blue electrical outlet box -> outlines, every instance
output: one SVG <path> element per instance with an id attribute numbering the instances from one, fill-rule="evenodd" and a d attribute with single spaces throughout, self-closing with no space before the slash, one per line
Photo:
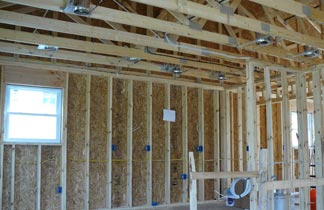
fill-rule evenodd
<path id="1" fill-rule="evenodd" d="M 56 189 L 56 194 L 62 194 L 62 186 L 57 186 Z"/>
<path id="2" fill-rule="evenodd" d="M 157 206 L 158 204 L 158 202 L 152 202 L 152 206 Z"/>
<path id="3" fill-rule="evenodd" d="M 203 146 L 200 145 L 196 147 L 196 151 L 199 152 L 203 152 Z"/>
<path id="4" fill-rule="evenodd" d="M 182 174 L 181 177 L 182 180 L 186 180 L 187 178 L 187 174 Z"/>
<path id="5" fill-rule="evenodd" d="M 116 147 L 113 143 L 112 145 L 112 151 L 115 151 L 116 149 Z"/>
<path id="6" fill-rule="evenodd" d="M 145 147 L 145 151 L 148 151 L 146 152 L 151 151 L 151 146 L 150 145 L 146 145 Z"/>

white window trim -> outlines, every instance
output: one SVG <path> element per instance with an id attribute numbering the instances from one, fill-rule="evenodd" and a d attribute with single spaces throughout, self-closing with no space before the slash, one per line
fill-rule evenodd
<path id="1" fill-rule="evenodd" d="M 49 144 L 60 145 L 62 142 L 62 124 L 63 116 L 62 118 L 63 105 L 62 101 L 63 89 L 55 87 L 43 87 L 14 84 L 9 84 L 5 85 L 6 92 L 5 98 L 4 121 L 4 144 L 40 144 L 51 145 Z M 15 115 L 15 114 L 19 115 L 34 116 L 52 116 L 56 117 L 56 139 L 42 139 L 20 138 L 7 138 L 8 130 L 8 119 L 11 114 Z M 39 114 L 35 113 L 13 112 L 9 112 L 10 92 L 11 88 L 17 88 L 22 89 L 46 91 L 49 91 L 57 94 L 57 102 L 56 106 L 57 114 Z"/>

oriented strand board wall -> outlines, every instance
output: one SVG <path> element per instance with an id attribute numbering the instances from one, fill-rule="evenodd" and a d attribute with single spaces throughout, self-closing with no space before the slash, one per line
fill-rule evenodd
<path id="1" fill-rule="evenodd" d="M 4 155 L 3 174 L 3 185 L 2 204 L 2 208 L 5 209 L 10 209 L 10 186 L 11 164 L 11 146 L 4 145 Z"/>
<path id="2" fill-rule="evenodd" d="M 182 200 L 182 183 L 181 176 L 183 168 L 182 153 L 182 86 L 171 86 L 170 91 L 171 106 L 171 110 L 176 110 L 176 122 L 170 122 L 171 128 L 171 139 L 170 141 L 171 155 L 171 203 L 180 203 Z"/>
<path id="3" fill-rule="evenodd" d="M 106 182 L 107 166 L 106 162 L 107 154 L 107 109 L 108 105 L 107 100 L 108 89 L 107 78 L 93 76 L 91 80 L 90 103 L 90 170 L 90 188 L 89 201 L 90 209 L 102 208 L 106 208 Z"/>
<path id="4" fill-rule="evenodd" d="M 205 158 L 205 171 L 207 172 L 211 172 L 215 171 L 214 166 L 214 125 L 213 104 L 213 91 L 208 90 L 204 90 L 204 104 L 203 102 L 204 109 L 204 140 L 205 146 L 204 144 Z M 214 180 L 205 180 L 205 200 L 213 200 L 214 198 Z"/>
<path id="5" fill-rule="evenodd" d="M 133 198 L 133 206 L 139 206 L 147 204 L 147 197 L 146 193 L 147 185 L 147 153 L 149 153 L 145 151 L 145 147 L 148 143 L 147 140 L 147 83 L 145 82 L 134 81 L 133 84 L 133 180 L 132 192 Z"/>
<path id="6" fill-rule="evenodd" d="M 165 103 L 166 92 L 164 84 L 153 84 L 152 107 L 153 120 L 152 121 L 152 157 L 153 161 L 152 168 L 152 186 L 153 190 L 152 194 L 152 202 L 156 202 L 159 204 L 163 204 L 165 201 L 165 152 L 165 128 L 163 118 L 163 111 Z"/>
<path id="7" fill-rule="evenodd" d="M 75 210 L 84 209 L 85 187 L 85 156 L 84 152 L 85 144 L 85 121 L 86 113 L 85 115 L 86 105 L 86 75 L 70 74 L 69 79 L 68 106 L 67 134 L 67 202 L 67 209 L 71 210 Z"/>
<path id="8" fill-rule="evenodd" d="M 112 207 L 119 207 L 127 205 L 126 199 L 127 181 L 127 165 L 126 161 L 127 157 L 127 122 L 128 100 L 128 81 L 119 79 L 113 79 L 113 98 L 112 131 L 112 144 L 114 145 L 115 151 L 112 152 L 112 160 L 113 158 L 112 167 Z"/>
<path id="9" fill-rule="evenodd" d="M 57 186 L 60 184 L 60 178 L 61 172 L 60 174 L 61 158 L 61 146 L 42 146 L 42 153 L 41 176 L 41 209 L 51 210 L 55 210 L 60 208 L 61 198 L 60 194 L 57 194 L 56 191 Z"/>

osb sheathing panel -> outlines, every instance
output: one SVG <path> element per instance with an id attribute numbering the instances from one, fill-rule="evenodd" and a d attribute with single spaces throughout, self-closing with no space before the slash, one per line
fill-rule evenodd
<path id="1" fill-rule="evenodd" d="M 196 170 L 198 166 L 198 151 L 197 153 L 196 148 L 198 145 L 198 128 L 199 130 L 198 123 L 198 89 L 194 88 L 188 88 L 187 98 L 188 114 L 188 151 L 190 152 L 194 152 L 194 156 L 196 165 Z"/>
<path id="2" fill-rule="evenodd" d="M 15 179 L 15 209 L 24 210 L 36 209 L 36 190 L 37 174 L 36 176 L 37 168 L 37 146 L 16 146 L 15 152 L 16 150 Z"/>
<path id="3" fill-rule="evenodd" d="M 114 79 L 113 82 L 113 105 L 112 128 L 112 143 L 116 149 L 112 153 L 113 162 L 112 163 L 112 207 L 119 207 L 127 205 L 126 195 L 127 185 L 127 161 L 126 163 L 127 155 L 127 123 L 128 101 L 128 80 Z"/>
<path id="4" fill-rule="evenodd" d="M 67 158 L 68 156 L 67 165 L 67 209 L 71 210 L 75 210 L 84 209 L 85 187 L 85 156 L 84 152 L 85 144 L 85 137 L 86 97 L 86 76 L 84 75 L 70 74 L 69 79 L 68 104 L 67 134 Z"/>
<path id="5" fill-rule="evenodd" d="M 211 172 L 215 171 L 214 166 L 214 125 L 213 104 L 213 91 L 209 90 L 204 90 L 204 99 L 203 103 L 204 111 L 204 142 L 205 154 L 204 152 L 205 158 L 205 171 L 207 172 Z M 214 198 L 214 180 L 205 180 L 205 200 L 213 200 Z"/>
<path id="6" fill-rule="evenodd" d="M 170 139 L 171 156 L 171 203 L 178 203 L 182 202 L 182 185 L 183 181 L 181 180 L 181 176 L 183 168 L 182 151 L 182 86 L 171 86 L 170 91 L 170 96 L 171 110 L 176 110 L 176 121 L 170 123 L 171 127 L 171 141 Z"/>
<path id="7" fill-rule="evenodd" d="M 273 125 L 273 142 L 274 158 L 274 162 L 281 162 L 283 161 L 282 150 L 282 134 L 281 129 L 281 103 L 276 103 L 278 104 L 273 104 L 272 107 L 273 113 L 272 111 Z M 282 168 L 282 164 L 275 164 L 274 167 L 274 172 L 277 177 L 278 180 L 282 180 L 282 172 L 283 172 Z"/>
<path id="8" fill-rule="evenodd" d="M 152 186 L 153 190 L 152 194 L 152 202 L 156 202 L 160 204 L 164 203 L 165 199 L 165 150 L 166 145 L 165 144 L 165 123 L 163 120 L 163 110 L 165 107 L 165 101 L 166 93 L 165 86 L 161 84 L 153 84 L 152 105 L 152 115 L 153 113 L 152 120 L 152 155 L 153 160 L 152 169 Z"/>
<path id="9" fill-rule="evenodd" d="M 90 166 L 90 173 L 89 177 L 90 183 L 90 188 L 89 201 L 90 209 L 102 208 L 106 208 L 106 180 L 107 166 L 106 162 L 107 154 L 107 106 L 108 108 L 107 99 L 108 94 L 107 89 L 108 87 L 107 78 L 93 76 L 91 80 L 90 103 Z"/>
<path id="10" fill-rule="evenodd" d="M 11 146 L 4 146 L 4 153 L 3 174 L 3 184 L 2 203 L 2 208 L 5 209 L 10 209 L 10 183 L 11 165 Z"/>
<path id="11" fill-rule="evenodd" d="M 56 189 L 60 184 L 60 178 L 61 172 L 60 174 L 61 158 L 61 147 L 57 146 L 42 146 L 42 153 L 41 158 L 42 156 L 41 173 L 41 209 L 51 210 L 55 210 L 60 208 L 61 194 L 56 194 Z"/>
<path id="12" fill-rule="evenodd" d="M 145 151 L 145 147 L 147 144 L 147 82 L 134 81 L 133 84 L 133 138 L 133 179 L 132 177 L 133 182 L 132 186 L 133 206 L 139 206 L 147 204 L 147 196 L 146 192 L 147 186 L 147 152 Z"/>

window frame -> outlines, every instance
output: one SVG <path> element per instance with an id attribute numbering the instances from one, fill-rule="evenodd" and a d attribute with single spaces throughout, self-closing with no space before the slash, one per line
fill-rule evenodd
<path id="1" fill-rule="evenodd" d="M 62 145 L 63 128 L 62 130 L 63 114 L 63 99 L 64 89 L 57 87 L 35 86 L 30 85 L 12 84 L 5 84 L 4 109 L 4 119 L 3 123 L 4 129 L 4 136 L 3 140 L 4 144 L 31 144 L 58 145 Z M 50 116 L 56 118 L 56 139 L 38 138 L 9 138 L 7 137 L 9 130 L 9 115 L 32 116 Z M 14 112 L 9 112 L 10 102 L 10 90 L 18 88 L 20 90 L 31 90 L 43 92 L 48 91 L 56 94 L 56 101 L 57 99 L 56 108 L 56 114 L 40 114 L 36 113 Z"/>

